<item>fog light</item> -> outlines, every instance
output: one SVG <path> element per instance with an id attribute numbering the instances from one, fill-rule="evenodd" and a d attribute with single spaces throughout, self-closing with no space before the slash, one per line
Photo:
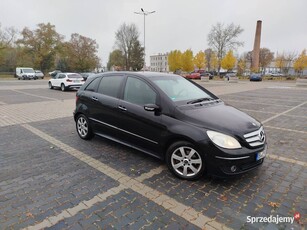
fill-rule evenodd
<path id="1" fill-rule="evenodd" d="M 231 166 L 230 170 L 232 171 L 230 172 L 234 172 L 238 169 L 237 168 L 234 164 L 233 166 Z"/>

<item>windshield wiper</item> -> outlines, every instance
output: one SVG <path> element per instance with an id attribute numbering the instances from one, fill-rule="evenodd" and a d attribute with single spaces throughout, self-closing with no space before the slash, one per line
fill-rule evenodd
<path id="1" fill-rule="evenodd" d="M 187 104 L 193 104 L 198 103 L 204 101 L 211 101 L 216 99 L 209 97 L 203 97 L 205 98 L 201 98 L 193 100 L 187 102 Z"/>

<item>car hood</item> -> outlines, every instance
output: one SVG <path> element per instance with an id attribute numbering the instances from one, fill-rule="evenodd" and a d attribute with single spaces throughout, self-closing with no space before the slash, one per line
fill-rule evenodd
<path id="1" fill-rule="evenodd" d="M 260 128 L 261 123 L 245 113 L 231 106 L 227 105 L 222 102 L 213 104 L 211 103 L 196 104 L 194 105 L 186 105 L 177 107 L 177 112 L 179 116 L 183 116 L 180 118 L 186 122 L 204 128 L 208 130 L 212 130 L 237 136 L 241 136 L 246 133 L 254 131 Z"/>

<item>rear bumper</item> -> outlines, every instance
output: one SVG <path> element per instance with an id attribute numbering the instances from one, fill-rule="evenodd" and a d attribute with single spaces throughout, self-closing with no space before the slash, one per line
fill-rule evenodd
<path id="1" fill-rule="evenodd" d="M 84 84 L 73 84 L 65 86 L 67 88 L 79 88 Z"/>

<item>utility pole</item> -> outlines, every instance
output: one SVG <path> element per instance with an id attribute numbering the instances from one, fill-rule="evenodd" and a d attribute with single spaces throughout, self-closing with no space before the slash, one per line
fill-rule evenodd
<path id="1" fill-rule="evenodd" d="M 147 16 L 147 15 L 155 13 L 157 11 L 150 11 L 152 12 L 144 11 L 143 9 L 142 7 L 140 12 L 133 12 L 136 14 L 143 15 L 144 17 L 144 62 L 143 71 L 145 71 L 146 67 L 146 57 L 145 42 L 146 40 L 145 39 L 146 35 L 145 37 L 145 16 Z"/>

